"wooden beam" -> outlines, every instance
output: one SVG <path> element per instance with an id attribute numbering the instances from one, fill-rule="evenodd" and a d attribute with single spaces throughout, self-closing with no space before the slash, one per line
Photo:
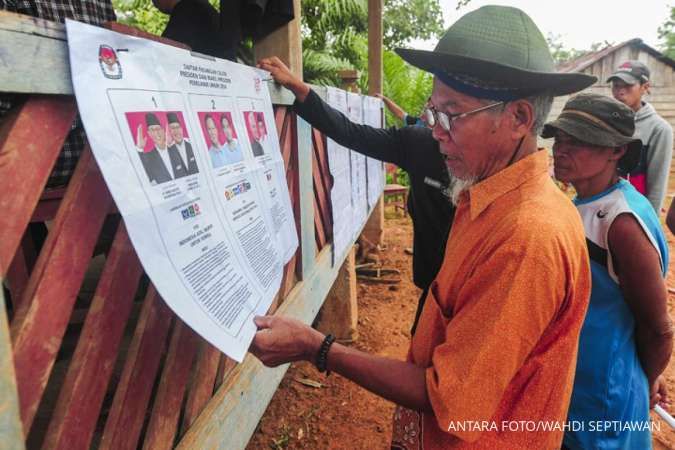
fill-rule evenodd
<path id="1" fill-rule="evenodd" d="M 368 0 L 368 67 L 369 83 L 368 94 L 373 95 L 376 93 L 382 93 L 382 81 L 383 77 L 382 66 L 383 30 L 383 0 Z"/>
<path id="2" fill-rule="evenodd" d="M 11 326 L 15 362 L 24 430 L 29 430 L 46 386 L 83 279 L 106 215 L 113 203 L 112 199 L 87 144 L 80 158 L 56 218 L 43 247 Z"/>
<path id="3" fill-rule="evenodd" d="M 10 340 L 6 310 L 7 312 L 2 285 L 2 279 L 0 276 L 0 436 L 2 440 L 2 447 L 8 450 L 24 450 L 25 448 L 22 426 L 20 417 L 19 402 L 15 375 L 12 349 L 10 344 Z"/>
<path id="4" fill-rule="evenodd" d="M 52 94 L 73 95 L 65 27 L 61 24 L 0 10 L 0 92 L 42 94 Z M 294 94 L 271 81 L 268 85 L 273 103 L 279 105 L 291 105 L 294 100 Z M 25 57 L 31 55 L 30 59 Z"/>
<path id="5" fill-rule="evenodd" d="M 24 104 L 13 109 L 3 120 L 0 130 L 0 193 L 0 209 L 4 212 L 0 217 L 0 227 L 3 231 L 3 238 L 0 242 L 0 276 L 5 275 L 25 231 L 65 139 L 76 115 L 76 105 L 73 97 L 35 95 L 30 97 Z M 4 57 L 0 55 L 0 64 Z M 0 71 L 14 73 L 13 70 L 4 71 Z M 35 135 L 41 136 L 36 140 Z"/>
<path id="6" fill-rule="evenodd" d="M 324 334 L 333 334 L 338 341 L 352 342 L 358 340 L 358 328 L 357 279 L 355 267 L 355 248 L 353 245 L 349 250 L 336 279 L 319 313 L 316 323 L 316 328 Z"/>
<path id="7" fill-rule="evenodd" d="M 294 75 L 302 78 L 302 42 L 300 28 L 301 6 L 301 0 L 293 0 L 295 18 L 291 21 L 258 41 L 254 42 L 254 53 L 256 61 L 265 57 L 274 56 L 278 56 L 289 68 Z"/>
<path id="8" fill-rule="evenodd" d="M 47 450 L 65 449 L 72 450 L 90 448 L 91 440 L 119 350 L 125 326 L 132 309 L 134 296 L 142 273 L 142 269 L 126 231 L 124 224 L 120 223 L 94 296 L 66 376 L 57 401 L 42 449 Z"/>
<path id="9" fill-rule="evenodd" d="M 154 288 L 151 284 L 147 292 L 134 334 L 126 358 L 123 370 L 116 389 L 112 405 L 108 415 L 99 450 L 134 450 L 138 448 L 138 441 L 145 418 L 159 365 L 165 349 L 165 342 L 172 320 L 173 314 Z"/>

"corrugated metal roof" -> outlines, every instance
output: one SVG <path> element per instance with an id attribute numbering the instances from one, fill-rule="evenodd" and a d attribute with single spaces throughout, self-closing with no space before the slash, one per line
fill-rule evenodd
<path id="1" fill-rule="evenodd" d="M 660 61 L 674 69 L 675 69 L 675 61 L 652 47 L 646 44 L 639 38 L 635 38 L 613 46 L 609 46 L 597 51 L 588 53 L 570 61 L 565 62 L 557 66 L 558 72 L 581 72 L 606 56 L 628 45 L 637 47 L 642 50 L 648 53 Z"/>

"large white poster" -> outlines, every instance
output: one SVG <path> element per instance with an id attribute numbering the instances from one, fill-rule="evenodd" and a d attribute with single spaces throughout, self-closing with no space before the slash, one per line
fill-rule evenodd
<path id="1" fill-rule="evenodd" d="M 179 49 L 68 20 L 67 28 L 73 84 L 80 113 L 93 153 L 127 227 L 132 242 L 140 260 L 162 297 L 178 316 L 204 338 L 237 361 L 242 361 L 256 329 L 251 317 L 265 313 L 280 285 L 284 265 L 295 252 L 298 243 L 270 97 L 261 71 L 219 59 L 210 59 Z"/>

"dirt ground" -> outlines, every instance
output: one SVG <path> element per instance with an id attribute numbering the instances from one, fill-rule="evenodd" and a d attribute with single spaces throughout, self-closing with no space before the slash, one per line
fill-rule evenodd
<path id="1" fill-rule="evenodd" d="M 373 450 L 389 448 L 393 404 L 373 395 L 338 375 L 325 376 L 317 372 L 310 363 L 293 364 L 280 385 L 247 448 L 251 450 L 266 449 L 347 449 L 351 450 L 362 449 Z M 358 287 L 359 325 L 359 339 L 353 346 L 364 351 L 401 359 L 405 357 L 410 336 L 409 330 L 414 316 L 415 307 L 420 291 L 411 282 L 411 256 L 403 251 L 412 246 L 412 228 L 410 219 L 388 217 L 385 223 L 386 249 L 381 255 L 383 265 L 401 270 L 401 283 L 394 286 L 360 283 Z M 654 449 L 675 449 L 675 431 L 653 414 L 654 419 L 661 428 L 654 433 Z M 671 259 L 668 285 L 675 287 L 675 238 L 667 231 Z M 671 397 L 675 398 L 675 354 L 666 372 Z M 675 320 L 675 294 L 669 294 L 669 312 Z M 320 387 L 306 385 L 320 382 Z"/>

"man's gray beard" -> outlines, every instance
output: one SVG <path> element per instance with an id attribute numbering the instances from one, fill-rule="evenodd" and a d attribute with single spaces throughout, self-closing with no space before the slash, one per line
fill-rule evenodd
<path id="1" fill-rule="evenodd" d="M 448 170 L 449 181 L 450 179 L 449 185 L 446 191 L 449 199 L 455 207 L 457 206 L 461 193 L 468 190 L 470 188 L 476 183 L 477 179 L 473 176 L 465 179 L 461 179 L 456 177 Z"/>

